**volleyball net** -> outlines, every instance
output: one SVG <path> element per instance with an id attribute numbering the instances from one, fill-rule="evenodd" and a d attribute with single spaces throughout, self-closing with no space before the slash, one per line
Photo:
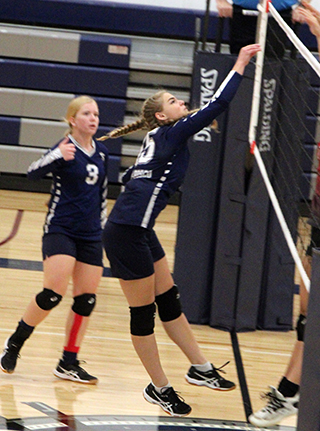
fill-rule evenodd
<path id="1" fill-rule="evenodd" d="M 175 255 L 174 273 L 177 284 L 183 286 L 181 297 L 186 315 L 191 323 L 208 323 L 211 327 L 237 332 L 257 329 L 292 330 L 293 294 L 302 277 L 307 288 L 309 284 L 302 262 L 310 242 L 311 225 L 308 220 L 314 216 L 311 205 L 316 186 L 318 163 L 317 157 L 318 127 L 318 100 L 319 78 L 309 62 L 317 64 L 316 58 L 307 61 L 275 19 L 270 24 L 271 12 L 260 13 L 257 33 L 263 50 L 246 68 L 243 80 L 227 112 L 219 117 L 219 134 L 208 128 L 195 135 L 189 144 L 191 157 L 182 192 Z M 191 107 L 201 106 L 210 98 L 234 63 L 235 57 L 224 53 L 199 50 L 195 52 L 192 81 Z M 270 31 L 275 31 L 273 41 L 279 36 L 280 49 L 272 43 L 265 47 Z M 315 55 L 305 48 L 308 58 Z"/>
<path id="2" fill-rule="evenodd" d="M 320 64 L 313 54 L 302 42 L 294 31 L 283 19 L 270 2 L 264 0 L 258 5 L 259 13 L 257 32 L 257 42 L 261 44 L 263 50 L 257 55 L 249 133 L 249 141 L 252 153 L 258 165 L 283 234 L 295 263 L 299 275 L 309 291 L 310 280 L 302 264 L 302 259 L 310 242 L 311 225 L 316 227 L 320 224 L 312 207 L 313 194 L 320 192 L 317 188 L 318 164 L 318 143 L 319 139 L 318 120 L 319 105 L 318 107 Z M 265 143 L 268 136 L 268 115 L 265 108 L 267 103 L 271 103 L 268 97 L 271 88 L 277 93 L 278 103 L 273 144 Z M 266 42 L 276 23 L 287 37 L 277 42 L 283 45 L 283 50 L 275 49 L 271 56 L 266 55 Z M 264 79 L 264 69 L 270 67 L 279 69 L 278 75 L 273 82 Z M 272 161 L 268 158 L 268 167 L 262 158 L 265 152 L 272 152 Z M 281 58 L 277 58 L 277 51 L 286 53 Z M 273 20 L 273 25 L 268 25 L 269 20 Z M 273 47 L 268 46 L 269 52 Z"/>
<path id="3" fill-rule="evenodd" d="M 285 50 L 290 67 L 285 67 L 286 59 L 281 59 L 282 69 L 281 85 L 280 92 L 284 100 L 280 99 L 280 113 L 276 126 L 282 141 L 276 144 L 276 150 L 273 158 L 275 166 L 279 164 L 278 175 L 267 176 L 265 166 L 262 160 L 261 143 L 258 138 L 259 128 L 258 120 L 261 109 L 261 97 L 263 85 L 263 70 L 269 61 L 263 52 L 258 56 L 254 83 L 253 108 L 251 113 L 249 139 L 252 150 L 267 187 L 270 199 L 299 274 L 310 294 L 307 323 L 304 340 L 305 344 L 301 379 L 299 409 L 297 429 L 307 431 L 319 429 L 319 401 L 310 404 L 310 399 L 316 399 L 320 383 L 319 374 L 319 309 L 320 255 L 318 245 L 313 243 L 312 272 L 310 281 L 301 261 L 310 242 L 310 234 L 311 226 L 320 229 L 320 214 L 318 202 L 320 202 L 320 168 L 319 120 L 320 110 L 319 104 L 320 66 L 317 53 L 312 53 L 302 42 L 294 31 L 284 21 L 272 5 L 264 1 L 259 4 L 259 22 L 258 37 L 265 46 L 264 30 L 270 17 L 277 23 L 286 36 Z M 280 189 L 291 190 L 288 194 L 276 192 Z M 284 107 L 285 102 L 288 106 Z"/>

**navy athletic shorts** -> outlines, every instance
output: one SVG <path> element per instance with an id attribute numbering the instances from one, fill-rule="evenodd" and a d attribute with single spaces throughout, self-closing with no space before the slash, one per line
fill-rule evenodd
<path id="1" fill-rule="evenodd" d="M 68 255 L 74 257 L 77 261 L 96 266 L 103 266 L 103 262 L 102 258 L 103 256 L 102 241 L 88 241 L 81 239 L 76 239 L 72 238 L 67 235 L 59 233 L 51 233 L 43 235 L 42 242 L 42 250 L 43 260 L 51 256 L 61 254 Z"/>
<path id="2" fill-rule="evenodd" d="M 107 222 L 103 234 L 103 244 L 110 263 L 112 276 L 126 280 L 140 279 L 151 276 L 154 272 L 154 263 L 165 256 L 164 251 L 156 235 L 155 231 L 143 228 L 139 226 L 122 225 L 110 222 Z"/>
<path id="3" fill-rule="evenodd" d="M 308 256 L 312 256 L 312 249 L 315 248 L 320 248 L 320 229 L 319 229 L 316 227 L 312 226 L 311 233 L 311 238 L 310 243 L 306 251 L 306 255 Z"/>

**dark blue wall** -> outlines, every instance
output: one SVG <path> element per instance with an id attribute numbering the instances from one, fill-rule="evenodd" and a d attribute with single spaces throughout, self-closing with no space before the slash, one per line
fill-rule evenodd
<path id="1" fill-rule="evenodd" d="M 195 21 L 197 17 L 204 18 L 205 11 L 199 10 L 166 8 L 140 5 L 131 5 L 91 0 L 11 0 L 7 2 L 2 1 L 0 7 L 0 21 L 5 22 L 12 22 L 23 24 L 70 28 L 108 32 L 120 34 L 150 36 L 193 40 L 195 33 Z M 299 34 L 304 43 L 311 49 L 317 49 L 316 39 L 311 34 L 307 26 L 303 25 Z M 207 39 L 213 42 L 216 38 L 218 18 L 216 12 L 211 12 L 210 16 Z M 223 35 L 223 42 L 228 42 L 228 20 L 226 20 Z"/>

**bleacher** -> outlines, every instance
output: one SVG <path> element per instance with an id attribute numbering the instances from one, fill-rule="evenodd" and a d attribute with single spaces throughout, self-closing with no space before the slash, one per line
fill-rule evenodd
<path id="1" fill-rule="evenodd" d="M 100 110 L 100 126 L 97 137 L 106 133 L 109 129 L 134 119 L 140 110 L 142 101 L 160 86 L 175 90 L 178 97 L 188 100 L 191 83 L 194 23 L 196 12 L 188 10 L 182 13 L 176 10 L 168 11 L 161 8 L 151 8 L 129 6 L 97 1 L 82 1 L 31 0 L 25 3 L 12 0 L 9 5 L 2 5 L 0 11 L 0 188 L 49 191 L 50 180 L 34 183 L 26 180 L 25 175 L 28 165 L 63 136 L 66 126 L 61 120 L 69 102 L 75 95 L 88 94 L 97 100 Z M 110 153 L 109 181 L 111 193 L 117 195 L 119 188 L 119 174 L 135 160 L 143 133 L 137 132 L 122 139 L 105 141 Z M 181 40 L 167 39 L 178 35 Z"/>
<path id="2" fill-rule="evenodd" d="M 63 136 L 67 126 L 62 120 L 69 101 L 77 95 L 87 94 L 96 98 L 100 108 L 100 135 L 122 122 L 125 114 L 126 97 L 129 75 L 129 63 L 131 44 L 129 39 L 119 39 L 101 35 L 97 36 L 59 31 L 34 29 L 1 25 L 0 30 L 0 151 L 0 169 L 1 173 L 21 174 L 25 173 L 30 163 L 40 156 Z M 110 153 L 109 177 L 111 182 L 118 183 L 121 152 L 121 139 L 106 142 Z"/>
<path id="3" fill-rule="evenodd" d="M 25 173 L 29 164 L 55 143 L 63 136 L 66 126 L 61 120 L 69 102 L 76 95 L 89 94 L 97 100 L 100 110 L 100 126 L 97 137 L 120 124 L 134 120 L 139 112 L 142 101 L 160 87 L 166 88 L 184 100 L 189 101 L 191 87 L 196 19 L 204 19 L 205 10 L 175 9 L 123 4 L 93 0 L 29 0 L 25 2 L 13 0 L 0 7 L 0 187 L 49 191 L 50 181 L 35 184 L 26 180 Z M 132 164 L 137 154 L 144 133 L 136 132 L 121 139 L 105 141 L 111 155 L 109 180 L 116 196 L 119 189 L 119 177 L 124 169 Z M 212 49 L 216 36 L 218 19 L 215 13 L 210 13 L 207 49 Z M 316 42 L 304 28 L 302 35 L 310 48 L 315 46 Z M 222 45 L 228 40 L 228 24 L 226 23 L 222 36 Z"/>

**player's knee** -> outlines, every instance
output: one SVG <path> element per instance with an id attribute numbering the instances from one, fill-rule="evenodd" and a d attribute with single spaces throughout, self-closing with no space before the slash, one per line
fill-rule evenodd
<path id="1" fill-rule="evenodd" d="M 179 317 L 182 312 L 180 300 L 180 296 L 177 285 L 173 285 L 173 287 L 166 292 L 160 295 L 156 296 L 156 299 L 155 299 L 158 309 L 159 316 L 162 322 L 166 322 L 171 321 Z"/>
<path id="2" fill-rule="evenodd" d="M 304 341 L 305 326 L 307 321 L 307 317 L 302 314 L 301 313 L 298 319 L 296 329 L 297 333 L 297 337 L 298 341 Z"/>
<path id="3" fill-rule="evenodd" d="M 41 292 L 36 295 L 35 299 L 38 306 L 42 309 L 46 311 L 50 310 L 57 306 L 60 302 L 62 299 L 62 295 L 56 293 L 52 290 L 47 288 L 44 288 Z"/>
<path id="4" fill-rule="evenodd" d="M 156 307 L 154 303 L 145 306 L 135 307 L 130 307 L 130 313 L 131 317 L 130 322 L 130 326 L 131 334 L 137 336 L 145 336 L 153 334 L 154 330 L 155 315 L 156 311 Z"/>
<path id="5" fill-rule="evenodd" d="M 72 310 L 76 313 L 80 315 L 85 317 L 90 316 L 95 306 L 96 302 L 96 294 L 86 293 L 77 296 L 73 298 L 74 301 L 72 306 Z"/>

